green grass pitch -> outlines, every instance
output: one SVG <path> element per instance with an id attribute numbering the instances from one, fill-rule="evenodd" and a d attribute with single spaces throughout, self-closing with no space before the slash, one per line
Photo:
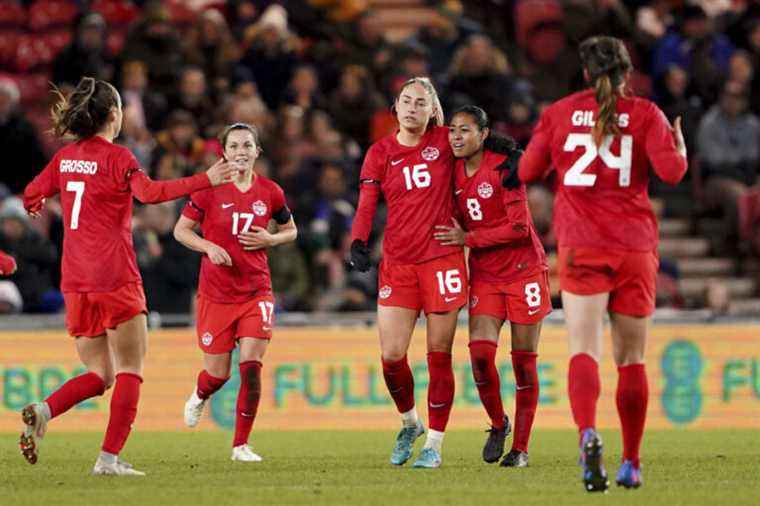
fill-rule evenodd
<path id="1" fill-rule="evenodd" d="M 447 434 L 444 444 L 443 467 L 435 471 L 393 467 L 387 462 L 395 433 L 388 432 L 255 432 L 252 439 L 254 449 L 266 459 L 261 463 L 234 463 L 229 460 L 230 433 L 219 432 L 173 433 L 134 433 L 122 457 L 149 474 L 144 478 L 89 477 L 101 436 L 93 433 L 56 433 L 54 427 L 44 441 L 39 464 L 30 467 L 16 451 L 16 435 L 0 434 L 0 505 L 137 505 L 141 506 L 257 504 L 360 505 L 492 505 L 637 504 L 659 505 L 760 504 L 760 431 L 745 430 L 703 431 L 674 430 L 650 432 L 646 435 L 644 453 L 644 487 L 636 491 L 615 487 L 614 476 L 620 456 L 619 433 L 604 430 L 606 463 L 613 483 L 608 495 L 588 494 L 581 487 L 575 434 L 569 431 L 536 431 L 532 437 L 531 468 L 507 469 L 481 462 L 480 453 L 486 434 L 478 431 L 455 431 Z"/>

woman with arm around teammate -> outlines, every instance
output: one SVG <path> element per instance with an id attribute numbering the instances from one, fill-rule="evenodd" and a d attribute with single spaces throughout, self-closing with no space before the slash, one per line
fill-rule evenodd
<path id="1" fill-rule="evenodd" d="M 240 389 L 237 397 L 235 430 L 231 460 L 254 463 L 262 460 L 247 444 L 260 400 L 262 361 L 272 334 L 275 301 L 273 297 L 266 248 L 296 240 L 297 231 L 282 190 L 276 183 L 254 172 L 254 164 L 260 153 L 258 133 L 254 126 L 238 123 L 227 127 L 220 136 L 225 158 L 235 168 L 233 183 L 193 193 L 174 229 L 175 238 L 188 248 L 203 253 L 198 293 L 197 316 L 197 330 L 198 344 L 204 355 L 204 368 L 198 375 L 196 387 L 185 405 L 184 419 L 187 426 L 194 427 L 198 424 L 207 400 L 226 383 L 230 376 L 232 350 L 239 344 Z M 277 223 L 277 232 L 271 234 L 266 230 L 271 219 Z M 204 237 L 199 236 L 194 229 L 199 223 Z"/>
<path id="2" fill-rule="evenodd" d="M 451 353 L 459 309 L 466 303 L 466 267 L 461 246 L 443 246 L 433 238 L 434 226 L 452 223 L 453 156 L 448 141 L 448 129 L 443 127 L 443 113 L 434 87 L 427 78 L 412 78 L 404 84 L 394 104 L 400 130 L 374 143 L 367 152 L 360 175 L 360 200 L 352 228 L 351 262 L 360 271 L 367 271 L 370 265 L 367 244 L 378 199 L 381 192 L 387 202 L 388 216 L 384 232 L 383 257 L 379 270 L 378 326 L 381 348 L 384 379 L 402 419 L 402 428 L 398 435 L 390 460 L 393 465 L 402 465 L 411 457 L 415 440 L 425 432 L 415 406 L 413 377 L 406 355 L 420 310 L 424 311 L 427 321 L 427 358 L 430 380 L 428 390 L 429 429 L 425 445 L 413 467 L 435 468 L 441 465 L 441 447 L 454 396 L 454 379 Z"/>
<path id="3" fill-rule="evenodd" d="M 499 376 L 495 361 L 500 331 L 505 321 L 509 321 L 511 329 L 511 353 L 516 389 L 515 431 L 512 448 L 500 464 L 506 467 L 526 467 L 528 463 L 528 443 L 539 396 L 539 386 L 536 365 L 541 322 L 551 310 L 551 305 L 545 251 L 535 231 L 528 208 L 525 184 L 511 191 L 502 187 L 504 164 L 516 166 L 520 152 L 512 139 L 495 137 L 489 133 L 487 114 L 480 107 L 466 106 L 454 112 L 449 125 L 449 140 L 456 158 L 455 173 L 455 200 L 463 227 L 456 220 L 452 226 L 437 226 L 436 238 L 444 245 L 462 245 L 470 248 L 469 261 L 470 294 L 469 315 L 470 352 L 473 376 L 481 400 L 490 418 L 492 427 L 483 450 L 483 459 L 489 463 L 496 462 L 503 455 L 505 439 L 510 431 L 510 424 L 502 405 Z M 498 140 L 511 148 L 511 155 L 497 154 L 483 146 L 490 134 L 492 142 Z"/>
<path id="4" fill-rule="evenodd" d="M 558 240 L 560 286 L 569 339 L 570 354 L 568 390 L 572 413 L 580 434 L 584 485 L 587 491 L 605 491 L 609 484 L 602 460 L 602 441 L 596 430 L 596 406 L 600 390 L 598 363 L 601 357 L 604 312 L 610 315 L 613 352 L 619 375 L 616 396 L 623 437 L 623 461 L 616 478 L 618 485 L 634 489 L 642 484 L 639 451 L 644 429 L 648 399 L 648 386 L 644 363 L 647 327 L 655 306 L 655 282 L 658 265 L 658 228 L 647 192 L 650 168 L 665 182 L 676 185 L 687 171 L 686 149 L 678 118 L 671 129 L 662 111 L 649 100 L 627 96 L 625 89 L 632 66 L 623 42 L 611 37 L 593 37 L 580 45 L 580 54 L 585 76 L 592 88 L 569 96 L 548 107 L 543 113 L 519 165 L 519 181 L 528 182 L 545 177 L 553 167 L 559 177 L 554 213 L 554 225 Z M 509 185 L 518 184 L 513 172 Z"/>
<path id="5" fill-rule="evenodd" d="M 175 199 L 207 187 L 220 184 L 230 177 L 231 168 L 221 160 L 205 173 L 172 181 L 153 182 L 142 171 L 134 156 L 125 148 L 112 143 L 120 131 L 122 120 L 121 98 L 115 88 L 107 82 L 84 77 L 68 99 L 59 93 L 59 100 L 53 109 L 54 132 L 59 136 L 72 135 L 76 140 L 60 149 L 44 169 L 24 190 L 24 205 L 31 216 L 38 217 L 46 198 L 59 194 L 63 210 L 64 234 L 61 287 L 66 305 L 66 328 L 75 341 L 78 356 L 88 371 L 68 381 L 43 401 L 26 406 L 21 413 L 25 428 L 20 439 L 21 453 L 33 465 L 38 459 L 39 443 L 46 431 L 47 422 L 88 398 L 100 395 L 115 382 L 111 401 L 109 421 L 101 451 L 93 469 L 95 475 L 144 475 L 118 458 L 128 437 L 137 412 L 144 357 L 147 347 L 146 303 L 132 242 L 131 224 L 133 196 L 144 203 L 155 203 Z"/>

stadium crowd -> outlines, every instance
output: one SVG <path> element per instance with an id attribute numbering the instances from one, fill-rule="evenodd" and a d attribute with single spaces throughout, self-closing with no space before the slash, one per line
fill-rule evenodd
<path id="1" fill-rule="evenodd" d="M 465 104 L 477 104 L 489 112 L 495 130 L 512 136 L 524 146 L 543 106 L 583 86 L 576 43 L 595 33 L 624 38 L 634 61 L 633 93 L 653 98 L 671 120 L 682 115 L 691 163 L 692 192 L 702 211 L 724 219 L 720 244 L 730 254 L 760 254 L 760 197 L 756 186 L 760 153 L 760 3 L 747 0 L 593 0 L 427 1 L 435 9 L 416 32 L 400 40 L 388 40 L 380 17 L 362 1 L 282 1 L 252 0 L 177 2 L 29 0 L 0 0 L 0 147 L 6 158 L 0 181 L 0 248 L 17 258 L 18 272 L 0 284 L 0 312 L 55 312 L 62 308 L 59 290 L 62 222 L 54 204 L 43 219 L 31 223 L 16 197 L 59 145 L 47 134 L 48 78 L 65 92 L 86 75 L 115 82 L 124 99 L 124 124 L 119 142 L 130 149 L 153 179 L 170 179 L 204 170 L 222 155 L 217 136 L 224 125 L 242 121 L 259 127 L 264 152 L 256 168 L 283 187 L 299 230 L 298 242 L 277 247 L 269 258 L 278 306 L 286 310 L 361 310 L 375 307 L 376 273 L 351 272 L 345 267 L 357 194 L 358 174 L 367 146 L 396 128 L 390 105 L 401 84 L 413 76 L 430 75 L 439 89 L 445 112 Z M 134 219 L 134 239 L 151 311 L 186 314 L 192 306 L 200 257 L 176 243 L 171 233 L 182 203 L 137 208 Z M 553 251 L 551 182 L 530 188 L 532 217 L 548 252 Z M 371 237 L 374 255 L 379 255 L 381 235 Z M 663 278 L 676 277 L 663 257 Z"/>

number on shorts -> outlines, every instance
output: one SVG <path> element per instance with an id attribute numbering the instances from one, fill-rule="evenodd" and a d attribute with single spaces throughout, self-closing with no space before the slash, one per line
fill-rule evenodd
<path id="1" fill-rule="evenodd" d="M 541 305 L 541 301 L 540 286 L 538 282 L 533 282 L 525 285 L 524 289 L 526 297 L 526 302 L 529 307 L 537 307 Z"/>
<path id="2" fill-rule="evenodd" d="M 266 301 L 260 301 L 259 306 L 261 311 L 262 319 L 264 323 L 270 325 L 272 324 L 272 320 L 274 309 L 274 304 L 270 302 Z"/>
<path id="3" fill-rule="evenodd" d="M 631 135 L 621 135 L 620 156 L 613 155 L 609 149 L 613 139 L 612 135 L 605 136 L 601 145 L 597 148 L 591 134 L 571 133 L 567 138 L 563 148 L 566 151 L 571 152 L 580 147 L 584 148 L 583 154 L 571 167 L 565 175 L 563 181 L 565 186 L 579 186 L 590 187 L 595 185 L 597 174 L 584 174 L 583 171 L 599 156 L 608 168 L 619 170 L 619 187 L 630 187 L 633 139 Z"/>
<path id="4" fill-rule="evenodd" d="M 483 219 L 483 214 L 479 202 L 476 198 L 468 198 L 466 201 L 466 205 L 470 216 L 473 221 L 479 221 Z"/>
<path id="5" fill-rule="evenodd" d="M 454 270 L 440 271 L 436 272 L 439 288 L 440 295 L 445 295 L 447 293 L 460 293 L 462 289 L 462 283 L 458 269 L 452 269 Z"/>
<path id="6" fill-rule="evenodd" d="M 234 212 L 233 215 L 232 235 L 238 235 L 238 233 L 244 233 L 248 232 L 252 224 L 255 217 L 253 213 L 242 213 Z M 239 231 L 240 220 L 245 220 L 245 223 L 243 225 L 242 230 Z"/>
<path id="7" fill-rule="evenodd" d="M 74 192 L 75 194 L 74 202 L 72 207 L 70 225 L 70 229 L 78 229 L 78 222 L 81 209 L 82 199 L 85 188 L 85 183 L 81 181 L 68 181 L 66 187 L 66 191 Z"/>

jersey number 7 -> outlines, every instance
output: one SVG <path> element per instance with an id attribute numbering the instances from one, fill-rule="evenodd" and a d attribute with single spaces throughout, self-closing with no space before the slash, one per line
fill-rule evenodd
<path id="1" fill-rule="evenodd" d="M 600 146 L 596 146 L 591 134 L 583 133 L 569 133 L 563 148 L 567 152 L 575 151 L 578 147 L 582 147 L 584 152 L 565 174 L 563 181 L 565 186 L 579 186 L 590 187 L 595 185 L 597 174 L 584 174 L 584 170 L 599 156 L 608 168 L 619 170 L 618 182 L 620 187 L 630 187 L 633 140 L 632 135 L 622 135 L 620 145 L 620 156 L 611 153 L 610 146 L 613 140 L 612 134 L 605 136 Z"/>

